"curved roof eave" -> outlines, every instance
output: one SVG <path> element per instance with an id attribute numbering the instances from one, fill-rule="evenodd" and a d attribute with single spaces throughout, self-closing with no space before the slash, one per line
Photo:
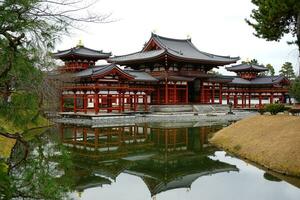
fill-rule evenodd
<path id="1" fill-rule="evenodd" d="M 169 56 L 179 60 L 184 60 L 195 63 L 199 62 L 203 64 L 203 63 L 214 64 L 222 64 L 224 65 L 231 64 L 236 62 L 241 58 L 237 57 L 233 57 L 232 60 L 224 61 L 209 60 L 203 59 L 188 58 L 184 57 L 184 58 L 171 53 L 168 50 L 167 55 Z"/>

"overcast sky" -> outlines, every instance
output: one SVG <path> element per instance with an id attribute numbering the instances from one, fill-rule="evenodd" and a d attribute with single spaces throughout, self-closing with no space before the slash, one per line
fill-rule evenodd
<path id="1" fill-rule="evenodd" d="M 63 50 L 75 46 L 81 38 L 83 42 L 84 46 L 95 49 L 113 53 L 113 55 L 119 55 L 133 53 L 141 50 L 144 43 L 148 41 L 153 31 L 162 36 L 183 39 L 190 37 L 199 50 L 210 53 L 228 56 L 240 56 L 242 61 L 243 60 L 256 58 L 261 64 L 272 64 L 277 74 L 283 63 L 288 61 L 293 63 L 294 69 L 298 71 L 299 65 L 297 61 L 298 52 L 296 46 L 288 45 L 287 41 L 292 40 L 291 36 L 287 36 L 279 42 L 268 42 L 263 39 L 256 38 L 253 34 L 253 29 L 245 23 L 244 19 L 249 17 L 251 11 L 254 7 L 249 0 L 143 0 L 99 0 L 97 4 L 93 6 L 93 11 L 100 13 L 112 13 L 112 18 L 116 22 L 104 24 L 86 24 L 80 27 L 85 31 L 73 30 L 70 36 L 64 38 L 57 46 L 56 50 Z M 227 70 L 221 69 L 221 72 L 225 74 Z"/>

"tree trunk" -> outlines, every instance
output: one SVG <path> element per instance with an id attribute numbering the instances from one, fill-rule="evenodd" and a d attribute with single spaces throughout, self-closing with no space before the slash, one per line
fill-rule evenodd
<path id="1" fill-rule="evenodd" d="M 298 46 L 298 55 L 299 53 L 298 58 L 298 63 L 299 61 L 298 66 L 299 64 L 298 68 L 299 66 L 298 73 L 298 77 L 300 77 L 300 13 L 299 11 L 297 18 L 296 31 L 297 39 L 296 43 Z"/>

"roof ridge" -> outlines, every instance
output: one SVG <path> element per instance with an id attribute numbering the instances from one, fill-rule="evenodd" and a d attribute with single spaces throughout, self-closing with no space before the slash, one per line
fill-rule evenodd
<path id="1" fill-rule="evenodd" d="M 224 58 L 239 59 L 241 58 L 238 56 L 236 57 L 224 56 L 210 53 L 199 50 L 191 41 L 188 41 L 188 44 L 193 47 L 193 48 L 199 52 L 204 54 L 210 57 L 214 57 L 215 56 Z"/>
<path id="2" fill-rule="evenodd" d="M 112 57 L 112 58 L 116 58 L 121 57 L 133 55 L 139 53 L 156 52 L 154 51 L 158 52 L 159 51 L 165 51 L 162 49 L 155 49 L 157 50 L 143 51 L 138 51 L 133 53 L 121 55 Z"/>
<path id="3" fill-rule="evenodd" d="M 185 39 L 179 39 L 167 37 L 156 34 L 152 32 L 152 36 L 155 37 L 164 39 L 168 40 L 177 41 L 191 41 L 191 38 Z"/>

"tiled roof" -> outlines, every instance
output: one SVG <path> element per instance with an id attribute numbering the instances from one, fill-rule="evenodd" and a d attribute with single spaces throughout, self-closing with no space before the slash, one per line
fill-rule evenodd
<path id="1" fill-rule="evenodd" d="M 155 78 L 149 74 L 145 72 L 136 70 L 123 70 L 127 73 L 133 76 L 134 76 L 134 80 L 139 81 L 155 82 L 156 82 L 159 80 Z"/>
<path id="2" fill-rule="evenodd" d="M 223 65 L 228 64 L 234 63 L 241 58 L 237 57 L 233 57 L 216 55 L 204 52 L 197 49 L 191 41 L 190 39 L 185 39 L 183 40 L 179 39 L 175 39 L 163 37 L 152 33 L 151 39 L 148 41 L 154 40 L 158 45 L 162 49 L 147 51 L 144 49 L 140 52 L 138 52 L 131 54 L 120 56 L 118 56 L 108 59 L 109 62 L 119 63 L 123 63 L 135 61 L 143 61 L 153 59 L 163 55 L 167 55 L 175 58 L 189 61 L 193 62 L 204 63 L 218 63 Z"/>
<path id="3" fill-rule="evenodd" d="M 53 53 L 53 57 L 56 58 L 65 58 L 69 57 L 73 55 L 81 57 L 95 58 L 100 59 L 104 59 L 109 57 L 110 55 L 111 57 L 111 53 L 104 53 L 103 51 L 99 51 L 87 48 L 83 46 L 76 46 L 76 47 L 61 51 L 56 52 L 58 53 Z"/>
<path id="4" fill-rule="evenodd" d="M 265 67 L 261 65 L 250 64 L 246 63 L 241 63 L 243 64 L 236 65 L 229 67 L 225 68 L 229 71 L 238 72 L 245 72 L 249 71 L 249 72 L 253 71 L 258 72 L 268 71 L 268 68 Z"/>
<path id="5" fill-rule="evenodd" d="M 230 84 L 237 85 L 271 85 L 280 83 L 285 77 L 280 75 L 278 76 L 268 76 L 258 77 L 254 79 L 250 80 L 248 80 L 238 77 L 233 78 L 232 82 L 228 83 Z"/>

